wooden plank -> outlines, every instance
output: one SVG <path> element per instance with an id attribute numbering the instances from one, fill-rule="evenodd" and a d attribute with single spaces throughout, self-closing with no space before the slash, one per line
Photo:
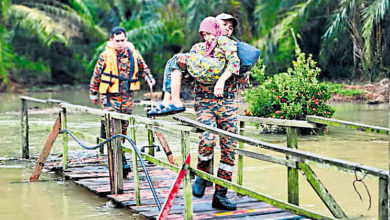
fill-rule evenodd
<path id="1" fill-rule="evenodd" d="M 157 136 L 160 143 L 166 155 L 169 162 L 174 165 L 178 166 L 178 165 L 174 159 L 172 152 L 167 142 L 167 141 L 164 136 L 161 132 L 155 132 L 156 136 Z"/>
<path id="2" fill-rule="evenodd" d="M 299 206 L 299 183 L 298 170 L 295 168 L 287 167 L 287 173 L 288 193 L 288 202 L 295 205 Z M 297 128 L 293 127 L 288 127 L 286 128 L 287 136 L 287 147 L 290 148 L 294 149 L 298 149 L 298 132 Z M 288 160 L 292 157 L 286 156 Z"/>
<path id="3" fill-rule="evenodd" d="M 240 121 L 251 122 L 255 123 L 266 124 L 282 126 L 289 127 L 308 128 L 315 128 L 317 127 L 315 123 L 311 123 L 306 121 L 300 120 L 288 120 L 284 119 L 266 118 L 257 117 L 245 116 L 238 116 L 238 118 Z"/>
<path id="4" fill-rule="evenodd" d="M 306 116 L 306 120 L 312 122 L 320 124 L 324 124 L 335 127 L 340 127 L 354 129 L 361 131 L 376 133 L 385 134 L 389 134 L 389 129 L 384 127 L 369 125 L 364 124 L 355 122 L 352 122 L 334 119 L 321 117 L 319 116 L 315 116 L 309 115 L 311 116 Z"/>
<path id="5" fill-rule="evenodd" d="M 25 99 L 21 99 L 21 127 L 22 133 L 21 131 L 22 143 L 22 158 L 27 159 L 29 159 L 29 133 L 28 114 L 28 104 L 26 100 Z"/>
<path id="6" fill-rule="evenodd" d="M 378 197 L 378 219 L 383 220 L 388 219 L 388 214 L 389 216 L 388 209 L 388 180 L 386 179 L 379 178 L 379 185 L 378 190 L 379 188 Z"/>
<path id="7" fill-rule="evenodd" d="M 238 166 L 237 179 L 237 183 L 238 185 L 242 185 L 243 181 L 243 158 L 242 154 L 239 154 L 238 159 Z M 244 135 L 245 127 L 245 123 L 244 121 L 240 121 L 239 126 L 239 133 L 240 135 Z M 243 150 L 244 148 L 244 144 L 243 142 L 239 142 L 239 149 Z"/>
<path id="8" fill-rule="evenodd" d="M 115 160 L 114 167 L 114 177 L 115 189 L 114 194 L 119 194 L 123 193 L 123 168 L 122 155 L 121 138 L 117 138 L 113 141 L 114 143 L 114 150 L 113 148 L 114 156 L 114 162 Z M 117 119 L 112 119 L 114 131 L 113 129 L 113 135 L 120 134 L 122 133 L 122 129 L 121 120 Z"/>
<path id="9" fill-rule="evenodd" d="M 190 174 L 190 170 L 188 169 L 187 169 L 183 180 L 184 198 L 185 202 L 184 205 L 184 219 L 188 220 L 193 218 L 192 217 L 193 210 L 192 199 L 192 187 Z M 187 157 L 187 155 L 190 155 L 190 141 L 189 136 L 190 138 L 190 133 L 187 131 L 181 131 L 181 149 L 183 161 L 182 164 L 185 164 L 185 161 Z"/>
<path id="10" fill-rule="evenodd" d="M 249 151 L 241 149 L 236 149 L 236 153 L 241 156 L 244 156 L 260 160 L 277 164 L 293 168 L 295 168 L 297 167 L 295 162 L 292 160 L 287 160 L 287 159 L 276 156 L 268 155 L 260 153 Z"/>
<path id="11" fill-rule="evenodd" d="M 47 101 L 45 100 L 35 98 L 26 96 L 20 96 L 21 99 L 24 100 L 35 102 L 42 103 L 47 103 Z"/>
<path id="12" fill-rule="evenodd" d="M 278 200 L 257 192 L 244 188 L 241 186 L 211 175 L 205 172 L 195 169 L 190 170 L 198 176 L 206 180 L 214 182 L 214 183 L 233 190 L 240 194 L 250 196 L 261 201 L 264 201 L 274 206 L 291 212 L 298 215 L 302 215 L 306 216 L 310 218 L 319 219 L 333 219 L 324 215 L 311 211 L 307 210 L 297 206 Z"/>
<path id="13" fill-rule="evenodd" d="M 42 151 L 34 168 L 34 170 L 30 178 L 30 181 L 37 181 L 43 168 L 48 156 L 50 153 L 52 147 L 59 133 L 61 125 L 60 119 L 60 115 L 59 114 L 47 139 Z"/>
<path id="14" fill-rule="evenodd" d="M 320 164 L 329 165 L 333 168 L 336 167 L 340 170 L 346 171 L 352 173 L 359 171 L 360 172 L 366 172 L 367 174 L 383 178 L 387 178 L 389 172 L 382 169 L 367 166 L 356 163 L 343 160 L 336 159 L 325 156 L 299 150 L 295 149 L 291 149 L 274 144 L 269 143 L 261 141 L 256 139 L 225 131 L 221 129 L 215 128 L 181 116 L 174 116 L 173 118 L 182 122 L 186 124 L 190 124 L 198 128 L 205 130 L 210 131 L 219 135 L 223 135 L 234 139 L 240 142 L 244 142 L 253 146 L 260 147 L 266 149 L 271 150 L 293 156 L 302 160 L 310 160 L 316 162 Z"/>
<path id="15" fill-rule="evenodd" d="M 139 116 L 120 113 L 115 112 L 111 112 L 99 109 L 87 107 L 79 105 L 75 105 L 68 103 L 61 103 L 59 106 L 63 108 L 67 108 L 69 110 L 77 111 L 96 115 L 103 116 L 108 113 L 110 114 L 112 118 L 120 119 L 125 120 L 129 120 L 131 117 L 136 119 L 138 124 L 139 123 L 146 124 L 155 126 L 159 126 L 167 128 L 172 130 L 183 131 L 194 131 L 195 129 L 191 127 L 181 125 L 175 122 L 171 122 L 167 121 L 153 119 Z"/>
<path id="16" fill-rule="evenodd" d="M 138 158 L 136 153 L 134 150 L 131 152 L 133 167 L 133 171 L 135 187 L 135 192 L 136 204 L 139 205 L 141 204 L 140 189 L 139 177 L 138 170 Z M 132 127 L 131 130 L 131 136 L 134 143 L 136 143 L 136 132 L 135 127 Z M 130 118 L 129 120 L 129 124 L 131 125 L 135 125 L 135 118 Z"/>
<path id="17" fill-rule="evenodd" d="M 310 184 L 311 186 L 326 206 L 332 214 L 334 217 L 339 218 L 345 219 L 349 218 L 347 216 L 331 195 L 312 169 L 306 164 L 302 163 L 298 163 L 299 168 L 302 173 Z"/>
<path id="18" fill-rule="evenodd" d="M 111 141 L 106 144 L 108 161 L 108 165 L 110 182 L 111 193 L 113 193 L 115 192 L 115 188 L 114 163 L 114 156 L 113 145 L 112 141 Z M 106 132 L 105 130 L 107 139 L 108 138 L 112 136 L 111 129 L 112 125 L 111 120 L 112 122 L 111 115 L 108 113 L 104 115 L 106 127 L 105 125 Z"/>
<path id="19" fill-rule="evenodd" d="M 68 135 L 65 131 L 62 135 L 63 139 L 63 161 L 62 166 L 63 164 L 63 170 L 67 169 L 68 167 Z M 61 128 L 62 130 L 66 130 L 67 128 L 67 122 L 66 109 L 62 109 L 60 113 L 61 119 Z"/>

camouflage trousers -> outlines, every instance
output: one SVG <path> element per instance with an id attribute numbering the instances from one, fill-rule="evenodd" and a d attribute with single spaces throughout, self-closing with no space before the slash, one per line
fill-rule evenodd
<path id="1" fill-rule="evenodd" d="M 132 114 L 133 106 L 133 101 L 134 93 L 132 92 L 121 92 L 123 93 L 115 94 L 102 94 L 100 95 L 100 99 L 102 106 L 103 110 L 115 112 L 128 114 Z M 122 134 L 126 135 L 129 122 L 128 120 L 121 120 L 122 130 Z"/>
<path id="2" fill-rule="evenodd" d="M 233 133 L 237 133 L 238 129 L 237 125 L 238 121 L 237 115 L 238 113 L 238 106 L 234 99 L 229 98 L 225 99 L 208 98 L 197 96 L 195 99 L 195 104 L 194 106 L 196 114 L 196 118 L 198 122 L 214 127 L 216 127 Z M 237 147 L 237 141 L 234 140 L 225 136 L 219 136 L 221 153 L 220 163 L 217 176 L 226 180 L 231 181 L 234 167 L 235 157 L 235 152 L 233 147 Z M 210 165 L 214 152 L 214 148 L 216 145 L 218 135 L 212 133 L 207 131 L 200 135 L 200 140 L 201 139 L 198 150 L 198 159 L 197 168 L 203 171 L 210 173 Z M 222 186 L 216 185 L 217 190 Z"/>

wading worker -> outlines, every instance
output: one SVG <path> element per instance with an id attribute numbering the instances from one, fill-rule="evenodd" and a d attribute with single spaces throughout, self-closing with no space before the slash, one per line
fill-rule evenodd
<path id="1" fill-rule="evenodd" d="M 100 55 L 94 69 L 93 75 L 90 82 L 90 99 L 96 106 L 98 103 L 98 92 L 100 95 L 100 102 L 104 110 L 128 114 L 132 114 L 134 91 L 140 90 L 140 78 L 144 78 L 149 85 L 154 85 L 155 81 L 148 67 L 139 53 L 130 42 L 127 41 L 127 35 L 125 30 L 120 27 L 114 27 L 111 31 L 109 40 L 104 51 Z M 127 120 L 122 120 L 122 134 L 127 134 L 127 130 L 129 123 Z M 123 174 L 126 176 L 127 172 Z"/>

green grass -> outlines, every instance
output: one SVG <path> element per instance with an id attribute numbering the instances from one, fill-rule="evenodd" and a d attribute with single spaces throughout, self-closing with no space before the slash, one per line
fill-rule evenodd
<path id="1" fill-rule="evenodd" d="M 329 83 L 328 84 L 329 88 L 332 94 L 341 95 L 343 95 L 347 97 L 351 96 L 355 96 L 360 95 L 365 93 L 365 91 L 358 89 L 344 89 L 343 86 L 344 86 L 343 84 Z"/>

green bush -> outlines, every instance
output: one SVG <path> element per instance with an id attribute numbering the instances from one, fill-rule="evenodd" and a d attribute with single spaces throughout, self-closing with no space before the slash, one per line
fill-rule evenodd
<path id="1" fill-rule="evenodd" d="M 305 120 L 305 115 L 314 115 L 326 117 L 331 117 L 335 111 L 325 102 L 332 96 L 327 83 L 320 83 L 316 78 L 320 72 L 320 70 L 311 56 L 307 56 L 298 49 L 296 51 L 296 60 L 292 62 L 292 67 L 288 68 L 287 72 L 276 74 L 271 77 L 265 77 L 264 72 L 264 66 L 262 61 L 258 62 L 255 67 L 251 70 L 251 74 L 259 83 L 258 87 L 249 89 L 244 92 L 245 100 L 248 104 L 249 111 L 247 111 L 247 115 L 251 115 L 259 117 L 270 117 L 280 119 L 286 119 Z"/>

